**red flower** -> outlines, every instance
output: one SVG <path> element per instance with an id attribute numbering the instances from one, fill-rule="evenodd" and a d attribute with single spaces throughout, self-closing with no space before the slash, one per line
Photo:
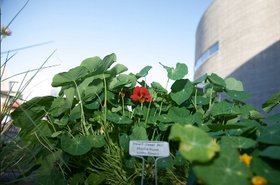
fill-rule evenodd
<path id="1" fill-rule="evenodd" d="M 152 101 L 152 97 L 151 97 L 147 88 L 143 87 L 136 86 L 133 90 L 133 94 L 129 97 L 134 101 L 139 101 L 140 103 L 144 103 L 146 100 L 146 102 L 150 102 Z"/>

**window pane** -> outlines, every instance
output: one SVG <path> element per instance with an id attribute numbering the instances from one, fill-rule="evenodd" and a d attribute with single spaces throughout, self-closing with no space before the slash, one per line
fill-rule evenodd
<path id="1" fill-rule="evenodd" d="M 217 42 L 215 43 L 206 50 L 198 59 L 195 64 L 195 70 L 196 70 L 207 60 L 219 50 L 219 42 Z"/>

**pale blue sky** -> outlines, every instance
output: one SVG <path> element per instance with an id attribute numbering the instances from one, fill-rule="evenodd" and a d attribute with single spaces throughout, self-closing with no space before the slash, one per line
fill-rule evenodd
<path id="1" fill-rule="evenodd" d="M 57 50 L 53 57 L 48 61 L 47 65 L 60 64 L 60 66 L 45 70 L 40 73 L 26 94 L 32 93 L 28 97 L 49 94 L 52 77 L 57 73 L 65 71 L 80 64 L 83 59 L 94 56 L 100 56 L 101 58 L 111 53 L 116 53 L 117 57 L 117 63 L 121 63 L 127 66 L 130 72 L 138 72 L 144 67 L 148 65 L 154 66 L 147 77 L 148 82 L 156 81 L 164 85 L 167 79 L 165 70 L 159 64 L 159 62 L 171 67 L 175 66 L 177 62 L 186 63 L 189 68 L 189 73 L 188 78 L 193 79 L 193 71 L 195 40 L 195 31 L 198 23 L 203 13 L 212 1 L 210 0 L 78 0 L 30 0 L 26 7 L 10 26 L 12 32 L 12 36 L 8 37 L 2 42 L 1 49 L 2 52 L 8 50 L 49 41 L 53 41 L 52 43 L 38 47 L 18 51 L 16 55 L 8 64 L 8 69 L 9 75 L 37 67 L 45 60 L 52 51 Z M 24 4 L 26 0 L 1 0 L 1 24 L 6 26 L 16 13 Z M 6 56 L 2 54 L 1 57 L 2 62 Z"/>

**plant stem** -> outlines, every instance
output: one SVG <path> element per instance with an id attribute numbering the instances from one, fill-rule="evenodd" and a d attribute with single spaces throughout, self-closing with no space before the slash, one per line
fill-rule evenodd
<path id="1" fill-rule="evenodd" d="M 212 98 L 213 92 L 213 88 L 212 86 L 210 93 L 209 107 L 209 110 L 212 104 Z"/>
<path id="2" fill-rule="evenodd" d="M 155 136 L 156 129 L 154 129 L 153 132 L 151 140 L 154 140 L 154 136 Z"/>
<path id="3" fill-rule="evenodd" d="M 52 152 L 50 148 L 43 143 L 39 138 L 36 132 L 33 133 L 41 145 L 45 147 L 48 151 Z"/>
<path id="4" fill-rule="evenodd" d="M 159 115 L 161 114 L 163 103 L 163 101 L 162 101 L 160 106 Z M 165 89 L 167 89 L 169 81 L 169 77 L 167 80 Z"/>
<path id="5" fill-rule="evenodd" d="M 79 90 L 76 82 L 74 81 L 73 81 L 75 85 L 77 94 L 78 96 L 80 106 L 81 112 L 81 117 L 82 129 L 83 135 L 89 135 L 89 133 L 86 127 L 86 123 L 83 109 L 83 105 Z"/>
<path id="6" fill-rule="evenodd" d="M 107 122 L 107 84 L 106 79 L 104 74 L 103 73 L 104 89 L 104 101 L 103 108 L 104 116 L 103 120 L 104 118 L 104 123 L 103 127 L 105 135 L 105 137 L 108 143 L 109 149 L 111 145 L 112 147 L 113 145 L 113 144 L 109 135 L 109 131 L 108 128 L 109 126 Z"/>
<path id="7" fill-rule="evenodd" d="M 121 95 L 122 103 L 122 111 L 123 117 L 125 115 L 124 104 L 124 97 L 125 96 Z"/>
<path id="8" fill-rule="evenodd" d="M 144 123 L 145 127 L 146 127 L 149 115 L 151 102 L 149 102 L 149 104 L 146 116 L 145 121 L 145 125 Z"/>
<path id="9" fill-rule="evenodd" d="M 44 108 L 44 110 L 46 114 L 47 119 L 48 117 L 49 122 L 51 125 L 55 133 L 56 131 L 56 129 L 51 119 L 51 118 L 48 114 L 48 113 Z"/>
<path id="10" fill-rule="evenodd" d="M 197 89 L 196 87 L 195 93 L 194 104 L 193 102 L 196 112 L 197 110 Z"/>

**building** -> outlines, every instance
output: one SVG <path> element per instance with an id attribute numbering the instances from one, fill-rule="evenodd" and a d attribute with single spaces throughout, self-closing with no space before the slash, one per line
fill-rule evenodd
<path id="1" fill-rule="evenodd" d="M 195 67 L 194 76 L 194 80 L 206 73 L 215 73 L 224 78 L 233 77 L 242 81 L 245 89 L 251 96 L 247 103 L 254 105 L 259 108 L 273 94 L 280 91 L 280 0 L 214 0 L 204 13 L 198 25 L 196 33 Z"/>
<path id="2" fill-rule="evenodd" d="M 9 108 L 9 107 L 13 109 L 18 107 L 21 104 L 18 99 L 19 99 L 19 97 L 15 98 L 18 100 L 15 102 L 13 102 L 14 98 L 14 97 L 19 96 L 19 93 L 13 89 L 16 89 L 12 87 L 16 84 L 20 82 L 9 80 L 5 70 L 3 73 L 2 68 L 1 69 L 1 76 L 0 80 L 1 84 L 0 91 L 1 95 L 0 108 L 0 112 L 1 114 L 6 111 L 4 110 Z"/>
<path id="3" fill-rule="evenodd" d="M 1 70 L 3 69 L 2 67 L 0 72 L 1 72 L 0 80 L 1 84 L 0 89 L 0 116 L 1 136 L 5 138 L 4 140 L 9 140 L 6 138 L 8 138 L 17 134 L 18 130 L 19 129 L 14 126 L 13 126 L 11 121 L 10 114 L 14 109 L 21 105 L 21 95 L 16 91 L 13 88 L 16 83 L 18 83 L 17 81 L 13 81 L 9 80 L 7 76 L 5 71 Z"/>

